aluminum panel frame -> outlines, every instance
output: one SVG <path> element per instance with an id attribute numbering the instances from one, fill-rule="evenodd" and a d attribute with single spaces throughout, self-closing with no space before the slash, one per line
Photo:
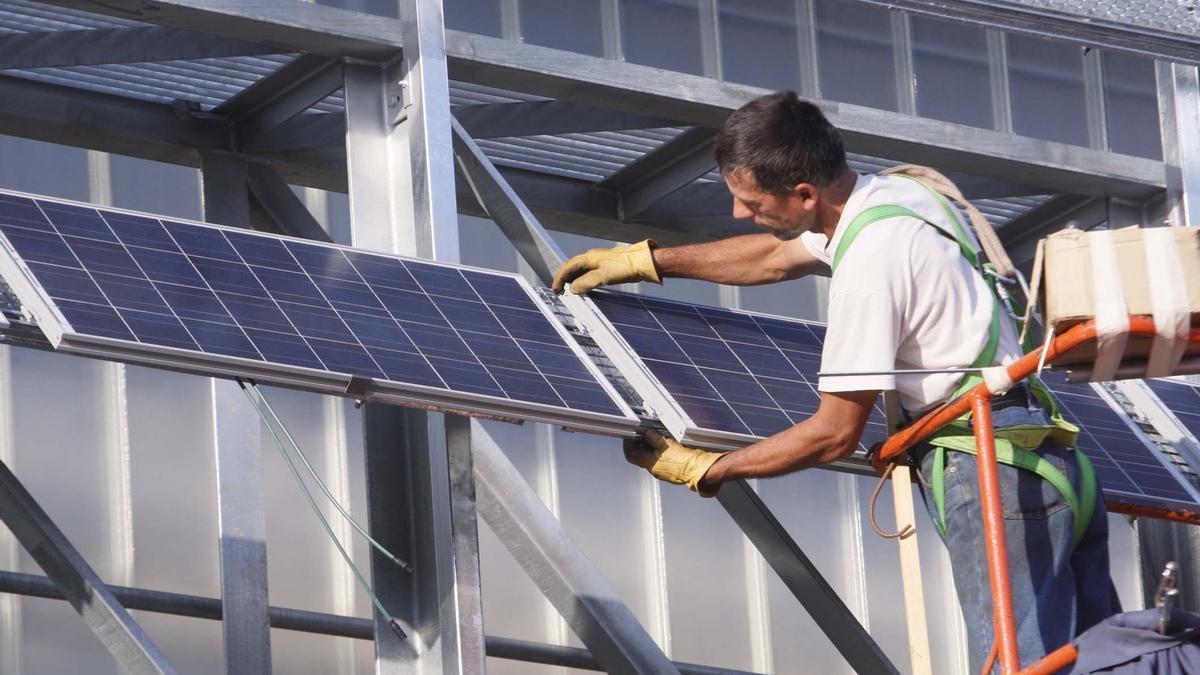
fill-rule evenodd
<path id="1" fill-rule="evenodd" d="M 1173 412 L 1153 391 L 1144 380 L 1122 380 L 1109 383 L 1129 399 L 1129 400 L 1155 429 L 1164 440 L 1176 450 L 1193 469 L 1200 473 L 1200 439 L 1188 430 Z M 1169 465 L 1173 474 L 1200 497 L 1200 492 L 1171 462 L 1163 462 Z"/>

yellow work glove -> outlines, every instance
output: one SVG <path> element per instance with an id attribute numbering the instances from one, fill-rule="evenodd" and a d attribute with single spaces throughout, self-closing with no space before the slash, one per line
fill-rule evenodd
<path id="1" fill-rule="evenodd" d="M 700 489 L 699 483 L 710 468 L 725 452 L 711 452 L 686 446 L 651 429 L 643 433 L 640 438 L 626 440 L 624 446 L 625 458 L 631 463 L 646 469 L 658 479 L 675 484 L 684 484 L 704 497 L 712 497 L 717 491 L 708 492 Z"/>
<path id="2" fill-rule="evenodd" d="M 642 281 L 662 282 L 651 252 L 656 245 L 652 240 L 644 240 L 629 246 L 617 246 L 610 249 L 592 249 L 569 260 L 560 268 L 551 286 L 555 293 L 563 293 L 566 283 L 570 282 L 572 293 L 583 294 L 599 286 Z"/>

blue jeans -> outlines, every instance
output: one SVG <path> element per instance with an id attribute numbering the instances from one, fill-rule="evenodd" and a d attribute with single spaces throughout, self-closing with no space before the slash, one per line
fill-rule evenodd
<path id="1" fill-rule="evenodd" d="M 1121 609 L 1109 573 L 1106 510 L 1098 493 L 1093 518 L 1078 545 L 1074 545 L 1074 516 L 1062 494 L 1055 487 L 1032 472 L 999 463 L 998 468 L 1004 515 L 1009 567 L 1021 665 L 1027 665 L 1063 645 L 1088 628 Z M 943 540 L 950 554 L 955 585 L 964 616 L 970 655 L 970 673 L 980 673 L 993 640 L 992 602 L 980 503 L 976 456 L 947 450 L 944 476 L 946 528 Z M 1048 439 L 1037 452 L 1066 475 L 1079 493 L 1079 470 L 1072 450 Z M 1044 412 L 1018 405 L 993 412 L 993 427 L 1048 423 Z M 938 520 L 937 510 L 929 484 L 935 453 L 918 451 L 923 499 L 932 518 Z"/>

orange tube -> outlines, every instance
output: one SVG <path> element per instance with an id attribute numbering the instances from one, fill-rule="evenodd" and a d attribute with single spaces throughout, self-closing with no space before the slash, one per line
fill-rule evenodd
<path id="1" fill-rule="evenodd" d="M 1177 510 L 1117 502 L 1107 501 L 1106 506 L 1108 512 L 1148 518 L 1159 519 L 1195 525 L 1200 525 L 1200 513 L 1181 509 Z"/>
<path id="2" fill-rule="evenodd" d="M 1012 604 L 1012 594 L 1008 568 L 1006 539 L 991 412 L 990 394 L 974 393 L 971 397 L 976 444 L 981 506 L 993 604 L 993 617 L 1001 672 L 1007 674 L 1016 673 L 1020 666 L 1017 640 L 1015 615 Z"/>
<path id="3" fill-rule="evenodd" d="M 1024 669 L 1020 671 L 1020 675 L 1051 675 L 1073 664 L 1077 658 L 1077 651 L 1073 644 L 1068 643 Z"/>

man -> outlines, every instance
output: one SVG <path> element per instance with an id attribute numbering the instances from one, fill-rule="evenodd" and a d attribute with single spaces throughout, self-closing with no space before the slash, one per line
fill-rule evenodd
<path id="1" fill-rule="evenodd" d="M 822 372 L 869 372 L 1009 364 L 1021 355 L 1015 330 L 976 265 L 977 244 L 959 212 L 927 186 L 905 176 L 860 176 L 848 168 L 840 135 L 815 105 L 803 102 L 790 91 L 754 99 L 729 117 L 714 145 L 717 164 L 733 197 L 733 217 L 750 220 L 769 231 L 694 245 L 658 249 L 649 240 L 629 247 L 591 250 L 568 261 L 555 279 L 554 289 L 584 293 L 600 285 L 685 277 L 737 285 L 773 283 L 831 270 L 827 329 L 821 364 Z M 998 452 L 1008 463 L 999 465 L 1021 661 L 1027 665 L 1119 609 L 1108 573 L 1107 524 L 1103 506 L 1079 499 L 1096 485 L 1085 458 L 1072 449 L 1076 428 L 1060 419 L 1046 391 L 1021 385 L 993 400 Z M 880 390 L 896 390 L 908 418 L 914 419 L 960 392 L 963 377 L 958 374 L 822 376 L 818 411 L 808 420 L 735 452 L 713 453 L 691 448 L 652 432 L 626 446 L 626 457 L 660 478 L 712 496 L 725 480 L 779 475 L 833 461 L 854 452 Z M 994 637 L 973 441 L 966 419 L 909 454 L 919 469 L 926 504 L 948 548 L 969 637 L 972 672 L 980 672 Z"/>

